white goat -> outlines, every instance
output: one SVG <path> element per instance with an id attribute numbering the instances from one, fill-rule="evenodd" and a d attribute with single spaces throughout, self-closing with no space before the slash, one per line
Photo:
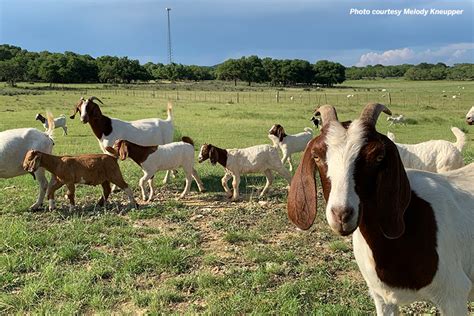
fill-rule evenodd
<path id="1" fill-rule="evenodd" d="M 105 147 L 110 147 L 114 145 L 115 141 L 122 139 L 144 146 L 153 146 L 166 144 L 172 142 L 174 129 L 172 119 L 172 104 L 168 102 L 167 114 L 168 116 L 166 120 L 155 118 L 143 119 L 130 122 L 108 117 L 102 114 L 100 108 L 94 101 L 102 102 L 97 97 L 92 97 L 85 99 L 81 97 L 74 109 L 74 114 L 70 117 L 72 120 L 79 111 L 81 122 L 85 124 L 89 123 L 93 132 L 98 140 L 101 148 L 104 153 L 110 154 Z M 170 174 L 168 170 L 162 183 L 167 183 Z"/>
<path id="2" fill-rule="evenodd" d="M 303 151 L 308 143 L 313 137 L 313 132 L 311 128 L 306 127 L 303 132 L 297 134 L 289 135 L 286 134 L 284 128 L 279 124 L 274 124 L 268 133 L 268 138 L 272 141 L 275 147 L 279 147 L 281 149 L 283 156 L 281 161 L 283 165 L 287 160 L 289 164 L 289 170 L 292 171 L 293 169 L 291 158 L 291 154 Z"/>
<path id="3" fill-rule="evenodd" d="M 55 128 L 60 128 L 60 126 L 63 130 L 63 135 L 67 135 L 67 127 L 66 118 L 64 114 L 63 114 L 56 118 L 54 118 L 54 124 Z M 38 112 L 34 120 L 37 120 L 41 122 L 46 130 L 48 130 L 48 126 L 49 126 L 47 119 L 39 113 Z"/>
<path id="4" fill-rule="evenodd" d="M 467 124 L 472 125 L 474 125 L 474 105 L 468 112 L 466 115 L 466 120 Z"/>
<path id="5" fill-rule="evenodd" d="M 466 136 L 459 128 L 453 127 L 451 129 L 456 138 L 455 144 L 445 140 L 432 140 L 416 144 L 404 144 L 394 143 L 396 145 L 405 168 L 410 168 L 439 173 L 460 168 L 464 166 L 462 150 L 466 142 Z M 395 135 L 392 132 L 387 133 L 387 137 L 395 143 Z"/>
<path id="6" fill-rule="evenodd" d="M 406 125 L 404 115 L 401 114 L 397 116 L 391 116 L 387 117 L 387 121 L 390 121 L 389 127 L 395 124 Z"/>
<path id="7" fill-rule="evenodd" d="M 27 173 L 22 166 L 23 160 L 28 150 L 33 149 L 51 154 L 54 143 L 52 137 L 54 126 L 52 116 L 48 114 L 49 125 L 50 127 L 45 133 L 33 128 L 26 128 L 7 130 L 0 133 L 0 178 L 10 178 L 22 175 Z M 33 210 L 41 208 L 45 195 L 48 184 L 45 174 L 44 168 L 40 168 L 31 175 L 38 181 L 39 187 L 39 193 L 36 202 L 29 208 Z"/>
<path id="8" fill-rule="evenodd" d="M 380 112 L 392 113 L 382 104 L 368 104 L 358 120 L 346 125 L 339 123 L 334 107 L 326 106 L 319 109 L 323 123 L 321 134 L 309 143 L 293 179 L 288 197 L 288 216 L 300 229 L 308 229 L 315 219 L 317 207 L 317 190 L 314 172 L 319 171 L 326 205 L 326 218 L 332 230 L 344 236 L 353 234 L 354 255 L 360 270 L 368 286 L 376 307 L 377 315 L 399 315 L 398 306 L 418 300 L 428 300 L 435 304 L 443 315 L 467 315 L 467 300 L 474 300 L 474 186 L 474 164 L 443 174 L 438 174 L 411 169 L 405 171 L 396 147 L 388 138 L 376 131 L 375 125 Z"/>
<path id="9" fill-rule="evenodd" d="M 158 146 L 141 146 L 125 140 L 119 140 L 115 143 L 113 148 L 107 147 L 107 150 L 124 161 L 128 156 L 142 168 L 144 175 L 139 182 L 142 193 L 142 197 L 144 201 L 151 201 L 154 193 L 153 186 L 153 177 L 156 172 L 160 170 L 173 170 L 180 167 L 184 170 L 186 181 L 185 189 L 179 197 L 182 198 L 189 193 L 193 177 L 196 182 L 200 192 L 205 191 L 204 186 L 194 167 L 194 142 L 188 137 L 182 137 L 182 141 Z M 148 199 L 146 197 L 145 182 L 148 182 L 150 191 Z"/>
<path id="10" fill-rule="evenodd" d="M 243 174 L 264 172 L 267 180 L 266 184 L 260 195 L 260 198 L 266 193 L 274 178 L 272 170 L 277 172 L 289 182 L 291 181 L 291 175 L 281 162 L 279 157 L 277 148 L 269 145 L 261 145 L 240 149 L 222 149 L 209 144 L 205 144 L 201 146 L 199 157 L 199 163 L 209 159 L 214 166 L 217 162 L 225 168 L 225 176 L 220 180 L 223 187 L 229 198 L 234 201 L 239 198 L 239 190 L 240 176 Z M 233 193 L 227 185 L 227 182 L 233 176 Z"/>

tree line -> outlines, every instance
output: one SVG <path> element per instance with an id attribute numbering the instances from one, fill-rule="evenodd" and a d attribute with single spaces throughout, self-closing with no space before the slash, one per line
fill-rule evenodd
<path id="1" fill-rule="evenodd" d="M 363 67 L 357 67 L 355 66 L 346 68 L 346 78 L 350 80 L 385 78 L 398 78 L 403 77 L 408 80 L 442 80 L 446 79 L 451 80 L 474 80 L 474 64 L 466 63 L 462 63 L 449 66 L 443 63 L 432 64 L 428 63 L 421 63 L 417 65 L 403 64 L 402 65 L 386 66 L 380 64 L 374 65 L 370 65 Z"/>
<path id="2" fill-rule="evenodd" d="M 148 63 L 141 65 L 138 60 L 134 60 L 127 57 L 105 56 L 94 58 L 89 55 L 83 55 L 72 52 L 58 53 L 44 52 L 30 52 L 15 46 L 5 44 L 0 46 L 0 81 L 5 81 L 13 86 L 18 81 L 57 83 L 120 83 L 145 82 L 151 80 L 169 80 L 173 81 L 186 80 L 197 81 L 218 79 L 232 81 L 236 84 L 240 81 L 245 82 L 249 85 L 253 83 L 266 83 L 273 86 L 309 86 L 315 84 L 323 86 L 330 86 L 343 82 L 347 79 L 355 80 L 360 79 L 403 77 L 409 80 L 438 80 L 442 79 L 463 80 L 474 80 L 474 64 L 457 64 L 451 67 L 442 63 L 434 64 L 422 63 L 416 66 L 407 64 L 392 66 L 377 65 L 362 67 L 355 66 L 347 68 L 340 63 L 322 60 L 312 64 L 306 60 L 261 58 L 257 56 L 245 56 L 238 59 L 229 59 L 218 65 L 212 66 L 183 65 L 174 63 L 165 65 L 160 63 Z"/>

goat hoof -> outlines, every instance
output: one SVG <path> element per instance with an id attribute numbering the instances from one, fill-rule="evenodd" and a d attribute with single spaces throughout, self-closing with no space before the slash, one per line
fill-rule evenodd
<path id="1" fill-rule="evenodd" d="M 31 211 L 39 211 L 43 209 L 43 206 L 40 204 L 34 204 L 30 206 L 29 209 Z"/>

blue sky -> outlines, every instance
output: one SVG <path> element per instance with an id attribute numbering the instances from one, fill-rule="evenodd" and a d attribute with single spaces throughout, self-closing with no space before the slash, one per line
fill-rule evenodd
<path id="1" fill-rule="evenodd" d="M 228 59 L 255 54 L 261 57 L 303 59 L 313 62 L 322 59 L 337 61 L 347 65 L 418 63 L 422 61 L 447 63 L 474 62 L 474 0 L 455 1 L 401 0 L 397 1 L 299 0 L 131 0 L 0 0 L 0 43 L 16 45 L 31 51 L 47 51 L 58 52 L 71 51 L 96 57 L 104 55 L 128 56 L 144 63 L 148 61 L 167 63 L 167 27 L 165 7 L 171 7 L 171 23 L 173 58 L 175 62 L 186 64 L 213 65 Z M 462 14 L 455 16 L 431 15 L 425 16 L 349 15 L 350 8 L 365 9 L 455 9 L 464 10 Z"/>

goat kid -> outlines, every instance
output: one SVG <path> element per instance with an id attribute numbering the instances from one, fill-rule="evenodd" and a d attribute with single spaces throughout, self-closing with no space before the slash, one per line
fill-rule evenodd
<path id="1" fill-rule="evenodd" d="M 474 279 L 474 196 L 474 165 L 467 166 L 462 174 L 457 170 L 442 174 L 438 174 L 416 170 L 405 170 L 395 145 L 385 136 L 376 131 L 375 125 L 380 112 L 392 113 L 382 104 L 368 104 L 357 121 L 344 125 L 338 122 L 335 109 L 328 105 L 321 107 L 318 111 L 322 117 L 323 124 L 320 135 L 308 144 L 291 184 L 287 206 L 289 219 L 301 229 L 308 229 L 315 219 L 317 207 L 317 190 L 314 176 L 316 169 L 320 175 L 326 206 L 326 217 L 331 228 L 340 235 L 353 234 L 354 255 L 375 303 L 377 315 L 398 315 L 398 305 L 410 303 L 416 300 L 428 300 L 437 305 L 443 315 L 467 315 L 467 299 L 474 299 L 473 283 Z"/>
<path id="2" fill-rule="evenodd" d="M 468 112 L 466 115 L 466 123 L 469 125 L 474 125 L 474 105 Z"/>
<path id="3" fill-rule="evenodd" d="M 117 140 L 112 148 L 108 146 L 106 149 L 117 157 L 124 161 L 128 156 L 139 165 L 142 169 L 144 176 L 140 179 L 139 183 L 142 193 L 142 197 L 144 201 L 150 202 L 154 194 L 153 185 L 153 178 L 155 173 L 160 170 L 173 170 L 180 167 L 184 170 L 186 181 L 184 190 L 179 197 L 182 198 L 189 193 L 191 187 L 192 179 L 196 181 L 199 191 L 204 192 L 204 186 L 194 167 L 194 144 L 191 138 L 187 137 L 182 137 L 182 141 L 158 146 L 141 146 L 125 140 Z M 148 182 L 150 192 L 148 198 L 146 196 L 145 183 Z"/>
<path id="4" fill-rule="evenodd" d="M 391 116 L 387 117 L 387 121 L 390 121 L 389 126 L 391 126 L 395 124 L 398 124 L 406 126 L 404 115 L 401 115 L 401 114 L 397 116 Z"/>
<path id="5" fill-rule="evenodd" d="M 212 165 L 216 165 L 218 163 L 223 166 L 225 170 L 225 175 L 220 181 L 228 197 L 235 201 L 239 199 L 239 192 L 240 176 L 243 174 L 264 172 L 266 179 L 266 184 L 259 197 L 264 196 L 272 182 L 273 184 L 274 177 L 271 170 L 275 171 L 283 177 L 290 183 L 291 179 L 291 175 L 281 162 L 279 157 L 277 148 L 269 145 L 261 145 L 240 149 L 222 149 L 210 144 L 205 144 L 201 146 L 198 160 L 200 164 L 209 158 Z M 233 177 L 232 187 L 233 185 L 233 191 L 230 190 L 227 183 Z"/>
<path id="6" fill-rule="evenodd" d="M 52 178 L 48 186 L 47 195 L 49 202 L 49 210 L 55 209 L 54 193 L 65 184 L 68 190 L 67 193 L 70 203 L 69 211 L 72 211 L 75 205 L 75 184 L 101 185 L 103 189 L 103 195 L 97 203 L 98 206 L 104 206 L 111 192 L 110 183 L 115 184 L 127 193 L 131 207 L 136 207 L 137 205 L 133 197 L 133 193 L 123 178 L 116 158 L 105 154 L 90 154 L 74 156 L 55 156 L 35 150 L 29 150 L 26 154 L 23 163 L 23 170 L 30 172 L 35 172 L 39 168 L 43 168 L 51 172 Z"/>
<path id="7" fill-rule="evenodd" d="M 279 147 L 282 152 L 283 156 L 281 160 L 283 165 L 287 160 L 289 164 L 289 170 L 292 171 L 293 167 L 291 159 L 291 154 L 303 151 L 308 143 L 313 137 L 313 132 L 311 128 L 306 127 L 303 132 L 297 134 L 289 135 L 286 134 L 284 128 L 280 124 L 276 124 L 269 130 L 268 135 L 269 139 L 273 142 L 274 146 Z"/>
<path id="8" fill-rule="evenodd" d="M 456 138 L 456 142 L 454 143 L 444 140 L 432 140 L 416 144 L 405 144 L 395 143 L 395 135 L 389 131 L 386 136 L 396 145 L 405 168 L 409 168 L 433 172 L 439 173 L 460 168 L 464 166 L 462 151 L 466 141 L 466 136 L 458 127 L 452 127 L 451 130 Z"/>
<path id="9" fill-rule="evenodd" d="M 49 120 L 49 127 L 46 132 L 42 132 L 34 128 L 24 128 L 7 130 L 0 133 L 0 178 L 10 178 L 22 175 L 28 173 L 22 167 L 23 159 L 28 150 L 32 149 L 39 150 L 44 152 L 51 153 L 54 145 L 53 137 L 54 123 L 51 113 L 47 113 L 47 120 Z M 48 184 L 44 169 L 40 168 L 31 173 L 34 179 L 38 181 L 39 187 L 39 193 L 36 201 L 29 209 L 36 210 L 42 207 L 44 198 Z"/>
<path id="10" fill-rule="evenodd" d="M 66 118 L 63 114 L 56 118 L 54 118 L 54 124 L 55 128 L 60 128 L 60 126 L 63 130 L 63 135 L 67 135 L 67 131 Z M 46 118 L 39 113 L 38 112 L 34 120 L 37 120 L 41 122 L 46 130 L 48 130 L 48 126 L 49 126 L 47 118 Z"/>
<path id="11" fill-rule="evenodd" d="M 85 124 L 89 123 L 94 134 L 98 140 L 101 149 L 104 153 L 110 154 L 105 148 L 112 147 L 117 140 L 122 139 L 144 146 L 153 146 L 166 144 L 172 142 L 174 129 L 172 115 L 172 104 L 168 103 L 166 120 L 155 118 L 143 119 L 129 122 L 113 118 L 103 115 L 99 105 L 93 101 L 97 101 L 103 104 L 101 100 L 94 96 L 87 99 L 81 98 L 74 108 L 74 114 L 69 118 L 74 119 L 75 115 L 80 112 L 80 121 Z M 170 171 L 168 171 L 162 183 L 167 183 L 169 178 Z"/>

